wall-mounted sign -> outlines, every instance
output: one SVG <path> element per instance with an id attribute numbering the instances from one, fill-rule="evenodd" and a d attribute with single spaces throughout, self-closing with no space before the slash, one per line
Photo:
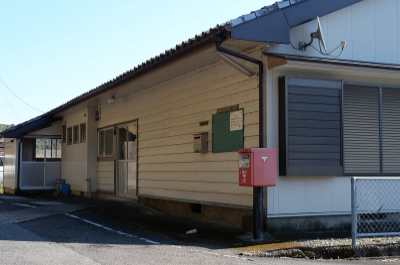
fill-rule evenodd
<path id="1" fill-rule="evenodd" d="M 243 128 L 243 110 L 240 110 L 236 111 L 230 112 L 230 131 L 235 131 L 244 129 Z"/>
<path id="2" fill-rule="evenodd" d="M 235 152 L 239 150 L 244 148 L 244 118 L 243 114 L 245 109 L 239 109 L 213 114 L 212 117 L 212 153 L 231 152 Z"/>

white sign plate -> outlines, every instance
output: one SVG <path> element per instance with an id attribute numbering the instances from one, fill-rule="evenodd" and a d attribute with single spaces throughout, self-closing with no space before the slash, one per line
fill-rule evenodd
<path id="1" fill-rule="evenodd" d="M 230 113 L 230 131 L 242 130 L 243 128 L 243 110 L 238 110 L 240 111 L 234 111 Z"/>

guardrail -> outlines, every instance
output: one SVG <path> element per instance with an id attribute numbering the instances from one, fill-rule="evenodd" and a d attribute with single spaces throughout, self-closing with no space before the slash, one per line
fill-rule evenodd
<path id="1" fill-rule="evenodd" d="M 353 177 L 351 180 L 351 193 L 352 199 L 351 203 L 352 213 L 352 245 L 355 246 L 357 238 L 369 236 L 383 236 L 400 235 L 400 177 L 380 177 L 376 178 L 368 177 Z"/>

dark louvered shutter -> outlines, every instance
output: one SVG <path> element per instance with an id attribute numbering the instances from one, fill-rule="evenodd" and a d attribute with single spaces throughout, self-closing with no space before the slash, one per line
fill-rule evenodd
<path id="1" fill-rule="evenodd" d="M 346 174 L 351 174 L 372 173 L 380 174 L 381 169 L 380 154 L 380 111 L 379 88 L 356 86 L 345 86 L 344 91 L 343 103 L 344 129 L 344 168 Z"/>
<path id="2" fill-rule="evenodd" d="M 400 173 L 400 89 L 382 88 L 382 138 L 383 172 L 387 174 L 394 173 Z"/>
<path id="3" fill-rule="evenodd" d="M 341 97 L 342 81 L 321 80 L 283 77 L 279 81 L 279 108 L 280 136 L 279 153 L 280 175 L 295 176 L 302 176 L 306 175 L 310 176 L 343 175 L 341 145 Z"/>

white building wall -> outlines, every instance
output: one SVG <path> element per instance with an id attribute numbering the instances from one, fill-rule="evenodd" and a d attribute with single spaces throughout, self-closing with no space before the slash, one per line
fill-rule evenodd
<path id="1" fill-rule="evenodd" d="M 88 141 L 81 143 L 81 142 L 69 144 L 66 142 L 62 144 L 62 153 L 61 174 L 61 178 L 65 179 L 65 183 L 70 184 L 70 188 L 72 193 L 78 194 L 81 192 L 85 192 L 87 191 L 85 179 L 88 177 L 88 155 L 87 157 L 88 150 L 87 145 Z M 85 122 L 88 126 L 87 119 L 88 115 L 89 116 L 87 108 L 83 108 L 75 112 L 64 116 L 61 124 L 60 122 L 60 129 L 63 124 L 65 124 L 66 128 L 73 128 L 73 126 L 79 125 Z M 96 169 L 98 168 L 91 163 L 92 169 L 97 175 Z"/>
<path id="2" fill-rule="evenodd" d="M 392 64 L 400 64 L 400 0 L 366 0 L 320 18 L 321 24 L 328 50 L 335 48 L 343 39 L 348 43 L 339 59 Z M 351 212 L 351 188 L 350 177 L 278 177 L 276 187 L 268 188 L 267 197 L 268 214 L 273 215 L 298 214 L 315 214 L 339 212 Z M 394 75 L 390 76 L 360 72 L 354 73 L 342 71 L 316 70 L 299 70 L 266 70 L 267 94 L 267 147 L 279 150 L 278 105 L 278 76 L 288 76 L 334 80 L 341 80 L 350 82 L 400 86 L 400 78 Z M 317 29 L 317 22 L 315 20 L 292 29 L 290 35 L 292 43 L 297 49 L 299 42 L 310 42 L 310 33 Z M 316 57 L 325 57 L 309 46 L 305 52 L 293 49 L 291 45 L 273 45 L 270 52 L 277 53 Z M 318 47 L 318 41 L 314 40 L 313 46 Z M 264 65 L 268 65 L 266 59 Z M 338 51 L 332 54 L 337 55 Z"/>
<path id="3" fill-rule="evenodd" d="M 25 135 L 29 135 L 34 136 L 34 135 L 41 136 L 61 136 L 62 132 L 62 122 L 60 119 L 59 121 L 53 122 L 51 126 L 41 129 L 30 132 Z"/>
<path id="4" fill-rule="evenodd" d="M 339 59 L 374 62 L 381 63 L 400 64 L 400 0 L 365 0 L 358 3 L 320 18 L 321 24 L 328 50 L 331 50 L 340 44 L 340 40 L 344 40 L 348 43 Z M 290 36 L 293 47 L 298 48 L 299 42 L 310 42 L 310 33 L 315 32 L 317 28 L 317 22 L 315 20 L 291 29 Z M 273 45 L 271 52 L 278 53 L 317 57 L 324 57 L 311 47 L 308 47 L 306 51 L 299 51 L 292 48 L 291 45 Z M 318 41 L 314 39 L 313 46 L 318 48 Z M 338 55 L 339 50 L 331 54 Z"/>
<path id="5" fill-rule="evenodd" d="M 301 176 L 289 177 L 277 175 L 277 186 L 268 188 L 267 193 L 267 202 L 268 214 L 273 215 L 279 215 L 294 214 L 298 215 L 311 214 L 334 213 L 350 213 L 351 209 L 351 177 L 326 176 L 322 177 Z M 286 76 L 332 80 L 342 80 L 346 82 L 365 83 L 396 86 L 400 86 L 400 76 L 393 75 L 389 76 L 383 76 L 379 73 L 355 72 L 343 71 L 339 70 L 335 71 L 327 71 L 323 69 L 305 70 L 298 68 L 298 70 L 266 70 L 267 94 L 267 147 L 276 149 L 279 154 L 278 93 L 278 78 L 281 76 Z M 263 62 L 267 65 L 267 59 Z"/>

